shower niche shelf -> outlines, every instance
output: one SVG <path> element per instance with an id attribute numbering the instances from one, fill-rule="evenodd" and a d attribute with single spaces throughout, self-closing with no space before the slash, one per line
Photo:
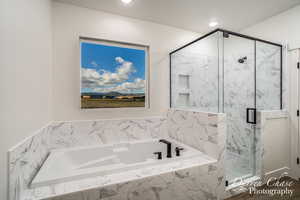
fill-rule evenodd
<path id="1" fill-rule="evenodd" d="M 186 90 L 190 88 L 190 75 L 186 74 L 179 74 L 178 77 L 178 84 L 179 88 L 184 89 L 182 90 Z"/>
<path id="2" fill-rule="evenodd" d="M 190 98 L 190 93 L 188 92 L 180 92 L 179 94 L 178 92 L 177 105 L 180 106 L 189 106 Z"/>

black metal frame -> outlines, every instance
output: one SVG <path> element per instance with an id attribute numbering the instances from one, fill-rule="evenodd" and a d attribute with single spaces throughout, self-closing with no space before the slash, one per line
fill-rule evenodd
<path id="1" fill-rule="evenodd" d="M 283 69 L 282 71 L 283 65 L 283 45 L 265 40 L 238 33 L 230 31 L 223 29 L 218 28 L 193 41 L 169 53 L 170 65 L 169 70 L 170 88 L 169 86 L 170 92 L 170 108 L 172 105 L 172 91 L 171 84 L 172 80 L 171 76 L 172 71 L 171 66 L 172 65 L 171 60 L 171 55 L 184 48 L 192 44 L 209 36 L 217 32 L 221 32 L 227 34 L 236 36 L 251 40 L 255 41 L 255 45 L 257 41 L 269 44 L 280 47 L 280 91 L 280 109 L 283 109 L 282 94 L 282 75 Z M 256 69 L 256 63 L 255 64 L 255 71 Z M 256 51 L 256 47 L 255 46 L 255 51 Z M 255 56 L 255 60 L 256 62 L 256 57 Z M 256 85 L 256 81 L 255 79 L 255 83 Z"/>

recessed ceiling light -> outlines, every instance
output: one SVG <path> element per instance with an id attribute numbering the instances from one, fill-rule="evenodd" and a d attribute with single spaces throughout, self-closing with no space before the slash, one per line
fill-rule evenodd
<path id="1" fill-rule="evenodd" d="M 132 0 L 121 0 L 124 4 L 128 4 L 132 2 Z"/>
<path id="2" fill-rule="evenodd" d="M 209 23 L 209 25 L 210 27 L 214 27 L 218 25 L 219 23 L 217 21 L 213 21 Z"/>

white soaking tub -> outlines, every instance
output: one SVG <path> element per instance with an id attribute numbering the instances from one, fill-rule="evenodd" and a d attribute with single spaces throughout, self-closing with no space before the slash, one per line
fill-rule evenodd
<path id="1" fill-rule="evenodd" d="M 116 173 L 120 173 L 145 167 L 162 164 L 168 162 L 174 162 L 179 160 L 177 159 L 185 159 L 197 156 L 201 156 L 204 160 L 207 156 L 201 152 L 193 148 L 173 140 L 169 139 L 166 139 L 172 143 L 172 158 L 167 158 L 167 146 L 165 143 L 161 143 L 158 139 L 153 139 L 149 140 L 145 140 L 107 145 L 92 146 L 54 150 L 52 151 L 31 183 L 31 188 L 44 186 L 96 176 L 101 176 Z M 175 149 L 177 147 L 182 147 L 183 149 L 180 156 L 176 156 Z M 162 158 L 160 161 L 157 155 L 154 155 L 154 152 L 162 152 Z"/>

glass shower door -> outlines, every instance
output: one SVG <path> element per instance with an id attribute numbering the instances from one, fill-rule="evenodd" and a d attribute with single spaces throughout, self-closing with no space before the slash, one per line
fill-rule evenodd
<path id="1" fill-rule="evenodd" d="M 255 121 L 255 109 L 256 105 L 255 100 L 255 41 L 232 35 L 224 34 L 223 77 L 223 111 L 227 116 L 227 129 L 226 166 L 226 180 L 230 184 L 243 178 L 247 178 L 254 175 L 255 167 L 255 156 L 254 151 L 255 143 L 254 139 L 255 131 L 253 124 Z"/>

